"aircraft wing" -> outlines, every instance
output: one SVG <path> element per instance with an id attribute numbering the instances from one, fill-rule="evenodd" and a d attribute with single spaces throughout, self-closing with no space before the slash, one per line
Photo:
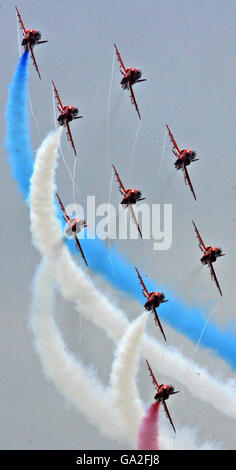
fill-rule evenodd
<path id="1" fill-rule="evenodd" d="M 26 33 L 26 30 L 23 23 L 21 16 L 17 7 L 15 7 L 16 9 L 17 14 L 20 26 L 24 34 Z"/>
<path id="2" fill-rule="evenodd" d="M 148 365 L 149 372 L 151 376 L 153 384 L 157 391 L 159 391 L 160 386 L 159 385 L 151 368 L 149 363 L 147 359 L 146 358 L 147 367 Z"/>
<path id="3" fill-rule="evenodd" d="M 164 409 L 166 413 L 168 420 L 169 418 L 170 423 L 172 426 L 175 433 L 176 433 L 176 430 L 171 417 L 166 404 L 165 400 L 162 400 L 162 403 L 164 407 Z"/>
<path id="4" fill-rule="evenodd" d="M 52 81 L 53 86 L 54 90 L 55 97 L 57 101 L 58 105 L 59 109 L 60 108 L 59 110 L 63 111 L 64 108 L 62 104 L 61 100 L 59 96 L 59 94 L 56 88 L 54 81 Z"/>
<path id="5" fill-rule="evenodd" d="M 63 204 L 58 194 L 56 192 L 56 196 L 58 200 L 60 206 L 64 215 L 65 221 L 69 223 L 70 222 L 70 218 L 67 213 Z"/>
<path id="6" fill-rule="evenodd" d="M 212 280 L 214 280 L 219 291 L 221 296 L 222 296 L 222 292 L 217 278 L 216 275 L 215 271 L 211 262 L 210 261 L 209 266 Z"/>
<path id="7" fill-rule="evenodd" d="M 33 60 L 33 63 L 38 74 L 40 79 L 41 79 L 41 76 L 39 70 L 34 54 L 32 47 L 33 46 L 29 46 L 29 48 L 32 60 Z"/>
<path id="8" fill-rule="evenodd" d="M 75 242 L 77 247 L 81 254 L 82 258 L 83 258 L 86 265 L 87 267 L 88 265 L 88 264 L 84 254 L 80 243 L 79 240 L 75 234 Z"/>
<path id="9" fill-rule="evenodd" d="M 72 136 L 69 124 L 70 123 L 66 122 L 67 133 L 67 137 L 71 144 L 74 151 L 76 157 L 77 157 L 77 153 L 76 150 Z"/>
<path id="10" fill-rule="evenodd" d="M 122 182 L 116 169 L 114 165 L 111 166 L 113 167 L 115 174 L 116 178 L 119 184 L 119 186 L 123 195 L 125 196 L 126 192 L 126 190 Z"/>
<path id="11" fill-rule="evenodd" d="M 132 205 L 129 204 L 128 207 L 130 209 L 131 217 L 137 228 L 141 238 L 142 238 L 142 233 L 136 217 L 133 209 Z"/>
<path id="12" fill-rule="evenodd" d="M 127 70 L 125 67 L 120 55 L 120 54 L 117 47 L 115 43 L 114 44 L 115 49 L 117 57 L 117 58 L 123 71 L 122 73 L 125 74 Z"/>
<path id="13" fill-rule="evenodd" d="M 185 184 L 187 183 L 189 185 L 190 189 L 193 194 L 195 200 L 196 200 L 196 196 L 192 185 L 188 171 L 185 165 L 184 166 L 184 174 Z"/>
<path id="14" fill-rule="evenodd" d="M 137 273 L 138 277 L 144 292 L 146 293 L 146 295 L 144 294 L 147 298 L 149 295 L 149 293 L 146 287 L 140 274 L 137 268 L 135 266 L 135 269 Z"/>
<path id="15" fill-rule="evenodd" d="M 195 231 L 199 242 L 199 245 L 202 250 L 202 251 L 206 251 L 206 248 L 201 236 L 194 222 L 192 220 L 192 222 L 194 226 Z"/>
<path id="16" fill-rule="evenodd" d="M 152 308 L 154 315 L 154 317 L 156 325 L 158 325 L 165 340 L 166 341 L 167 341 L 166 338 L 165 334 L 160 321 L 156 310 L 153 306 Z"/>
<path id="17" fill-rule="evenodd" d="M 176 142 L 170 129 L 168 125 L 166 124 L 167 129 L 169 134 L 169 136 L 175 149 L 177 150 L 178 154 L 180 154 L 180 149 L 178 147 Z"/>
<path id="18" fill-rule="evenodd" d="M 134 104 L 136 110 L 138 114 L 140 120 L 141 120 L 141 116 L 139 110 L 135 97 L 132 86 L 129 82 L 129 88 L 131 95 L 130 94 L 131 99 L 131 103 Z"/>

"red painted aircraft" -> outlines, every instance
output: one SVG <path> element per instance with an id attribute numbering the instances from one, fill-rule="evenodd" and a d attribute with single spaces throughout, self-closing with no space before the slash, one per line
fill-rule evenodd
<path id="1" fill-rule="evenodd" d="M 142 118 L 141 117 L 137 103 L 134 94 L 132 86 L 136 83 L 144 81 L 146 81 L 146 79 L 141 79 L 142 72 L 138 69 L 133 67 L 127 68 L 124 65 L 117 47 L 115 43 L 114 45 L 115 49 L 118 60 L 120 64 L 120 70 L 123 76 L 121 83 L 123 89 L 128 89 L 130 90 L 131 98 L 131 102 L 135 107 L 139 117 L 140 120 Z"/>
<path id="2" fill-rule="evenodd" d="M 83 228 L 87 226 L 86 222 L 82 219 L 76 218 L 70 218 L 66 211 L 62 202 L 58 194 L 56 194 L 59 203 L 63 213 L 63 217 L 66 223 L 68 224 L 66 230 L 65 229 L 66 234 L 68 237 L 73 236 L 75 240 L 76 246 L 79 250 L 84 261 L 86 265 L 87 266 L 89 265 L 88 264 L 82 249 L 81 245 L 77 236 L 77 235 Z"/>
<path id="3" fill-rule="evenodd" d="M 47 42 L 49 41 L 41 41 L 41 34 L 40 32 L 33 29 L 26 30 L 24 25 L 20 14 L 17 8 L 15 6 L 20 26 L 22 30 L 24 37 L 22 41 L 22 46 L 23 46 L 25 50 L 29 50 L 35 67 L 40 79 L 41 79 L 41 76 L 39 70 L 33 51 L 34 46 L 38 44 L 42 44 Z"/>
<path id="4" fill-rule="evenodd" d="M 219 291 L 222 297 L 222 292 L 213 267 L 212 263 L 216 261 L 217 258 L 225 255 L 226 254 L 222 254 L 222 252 L 221 248 L 217 248 L 212 246 L 205 246 L 205 245 L 199 232 L 194 222 L 192 221 L 199 242 L 199 246 L 201 250 L 202 250 L 204 254 L 201 259 L 201 263 L 208 266 L 210 270 L 212 280 L 214 280 Z"/>
<path id="5" fill-rule="evenodd" d="M 184 149 L 180 150 L 177 145 L 172 133 L 171 132 L 169 126 L 166 124 L 167 129 L 171 140 L 173 145 L 173 149 L 172 150 L 174 154 L 177 158 L 175 162 L 175 166 L 177 170 L 181 169 L 184 173 L 185 184 L 187 183 L 189 186 L 192 193 L 196 201 L 196 196 L 192 185 L 188 171 L 186 167 L 192 163 L 193 162 L 198 160 L 200 160 L 196 158 L 196 152 L 192 150 L 188 149 Z"/>
<path id="6" fill-rule="evenodd" d="M 115 174 L 116 178 L 119 184 L 120 192 L 122 194 L 123 198 L 121 202 L 121 204 L 129 208 L 130 212 L 131 212 L 131 216 L 136 226 L 141 237 L 142 239 L 142 235 L 140 227 L 138 223 L 131 204 L 135 204 L 139 201 L 146 199 L 146 198 L 140 196 L 142 195 L 141 191 L 137 190 L 133 188 L 125 189 L 125 188 L 114 165 L 111 166 L 113 167 Z"/>
<path id="7" fill-rule="evenodd" d="M 146 360 L 147 365 L 151 376 L 153 384 L 157 391 L 157 392 L 154 397 L 155 400 L 162 403 L 167 416 L 172 426 L 175 433 L 176 433 L 176 430 L 168 410 L 167 406 L 165 402 L 169 397 L 170 395 L 174 394 L 179 393 L 179 391 L 175 391 L 173 386 L 171 385 L 160 384 L 160 386 L 158 383 L 150 366 L 148 361 Z"/>
<path id="8" fill-rule="evenodd" d="M 144 303 L 144 308 L 148 311 L 153 311 L 154 315 L 155 323 L 158 325 L 165 340 L 166 342 L 166 337 L 157 313 L 156 308 L 158 308 L 159 307 L 161 303 L 167 302 L 169 300 L 165 300 L 165 294 L 161 292 L 149 292 L 146 287 L 140 274 L 137 268 L 135 267 L 139 280 L 143 289 L 143 294 L 146 298 L 147 300 L 145 304 Z"/>
<path id="9" fill-rule="evenodd" d="M 75 154 L 75 156 L 77 156 L 76 149 L 74 143 L 69 125 L 69 124 L 72 120 L 82 118 L 82 116 L 78 116 L 79 110 L 78 108 L 71 106 L 63 106 L 57 90 L 54 82 L 52 81 L 53 86 L 55 95 L 57 102 L 57 106 L 58 110 L 61 114 L 59 115 L 58 120 L 59 125 L 64 126 L 67 128 L 67 137 L 71 144 Z"/>

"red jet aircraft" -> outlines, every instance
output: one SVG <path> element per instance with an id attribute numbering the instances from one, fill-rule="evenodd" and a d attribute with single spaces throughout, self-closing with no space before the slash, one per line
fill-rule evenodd
<path id="1" fill-rule="evenodd" d="M 208 266 L 210 269 L 211 277 L 215 282 L 218 289 L 222 297 L 222 292 L 217 279 L 212 263 L 216 261 L 217 258 L 225 255 L 226 254 L 222 254 L 222 252 L 221 248 L 217 248 L 212 246 L 205 246 L 205 245 L 196 226 L 194 222 L 192 221 L 199 242 L 199 246 L 201 250 L 202 250 L 204 254 L 201 259 L 201 263 Z"/>
<path id="2" fill-rule="evenodd" d="M 39 70 L 33 51 L 33 49 L 35 45 L 45 43 L 49 41 L 41 41 L 41 33 L 38 31 L 32 29 L 26 30 L 23 23 L 21 16 L 17 8 L 15 6 L 20 26 L 22 30 L 24 37 L 22 41 L 22 46 L 23 46 L 25 50 L 29 50 L 35 67 L 40 79 L 41 79 L 41 76 Z"/>
<path id="3" fill-rule="evenodd" d="M 57 106 L 58 110 L 61 114 L 59 115 L 58 120 L 59 125 L 64 126 L 67 128 L 67 136 L 69 141 L 70 141 L 75 154 L 76 157 L 77 155 L 74 143 L 69 125 L 69 124 L 72 120 L 82 118 L 82 116 L 78 116 L 79 110 L 78 108 L 71 106 L 63 106 L 57 90 L 54 82 L 52 81 L 53 86 L 55 95 L 57 102 Z"/>
<path id="4" fill-rule="evenodd" d="M 114 165 L 111 166 L 113 167 L 115 174 L 116 178 L 119 184 L 120 192 L 122 194 L 123 198 L 121 202 L 121 204 L 129 208 L 131 213 L 131 216 L 136 226 L 141 237 L 142 239 L 142 235 L 140 227 L 138 223 L 131 204 L 135 204 L 139 201 L 146 199 L 146 198 L 140 196 L 142 195 L 141 191 L 137 190 L 133 188 L 125 189 L 125 188 Z"/>
<path id="5" fill-rule="evenodd" d="M 172 133 L 171 132 L 169 126 L 166 124 L 167 129 L 171 140 L 173 145 L 173 149 L 172 150 L 177 159 L 175 162 L 175 166 L 177 170 L 182 169 L 184 172 L 185 185 L 186 183 L 189 185 L 190 189 L 192 192 L 195 199 L 196 201 L 196 196 L 192 185 L 188 171 L 186 167 L 192 163 L 193 162 L 198 160 L 200 160 L 196 158 L 196 152 L 192 150 L 188 149 L 184 149 L 180 150 L 177 145 Z"/>
<path id="6" fill-rule="evenodd" d="M 61 200 L 58 194 L 56 194 L 59 203 L 63 213 L 63 217 L 65 221 L 68 225 L 65 231 L 67 236 L 73 236 L 75 240 L 76 246 L 79 250 L 83 258 L 86 265 L 87 266 L 89 265 L 88 264 L 84 254 L 80 243 L 78 237 L 77 239 L 77 235 L 84 227 L 88 227 L 87 226 L 86 222 L 82 219 L 76 218 L 70 218 L 67 213 Z"/>
<path id="7" fill-rule="evenodd" d="M 174 394 L 179 393 L 179 391 L 175 391 L 173 386 L 171 385 L 160 384 L 160 386 L 158 383 L 150 366 L 148 361 L 146 359 L 146 361 L 150 374 L 152 378 L 153 384 L 157 391 L 157 392 L 154 397 L 155 400 L 162 403 L 167 416 L 172 426 L 175 433 L 176 433 L 176 430 L 168 410 L 167 406 L 165 402 L 169 397 L 170 395 Z"/>
<path id="8" fill-rule="evenodd" d="M 128 89 L 130 90 L 131 98 L 131 102 L 135 107 L 139 117 L 140 120 L 142 118 L 141 117 L 137 103 L 134 94 L 132 86 L 136 83 L 144 81 L 146 81 L 146 79 L 141 79 L 142 71 L 133 67 L 127 68 L 124 65 L 117 47 L 115 43 L 114 45 L 115 49 L 118 60 L 120 64 L 120 70 L 123 76 L 121 83 L 123 89 Z"/>
<path id="9" fill-rule="evenodd" d="M 137 268 L 135 267 L 139 280 L 143 289 L 143 294 L 146 298 L 147 300 L 145 304 L 144 303 L 144 308 L 148 311 L 153 311 L 154 315 L 155 323 L 158 325 L 165 340 L 166 342 L 166 337 L 162 327 L 161 323 L 157 314 L 156 308 L 158 308 L 159 307 L 161 303 L 167 302 L 169 300 L 165 300 L 165 294 L 161 292 L 149 292 L 146 287 L 140 274 Z"/>

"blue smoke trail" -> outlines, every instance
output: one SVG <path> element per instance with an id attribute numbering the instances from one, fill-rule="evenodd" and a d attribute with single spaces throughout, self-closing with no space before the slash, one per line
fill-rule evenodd
<path id="1" fill-rule="evenodd" d="M 26 201 L 29 191 L 29 184 L 33 169 L 33 152 L 31 146 L 29 123 L 29 118 L 27 105 L 28 89 L 28 63 L 29 51 L 25 51 L 21 57 L 12 81 L 9 86 L 8 95 L 8 100 L 6 110 L 7 133 L 5 143 L 5 147 L 8 153 L 8 158 L 13 176 L 17 181 L 24 198 Z"/>
<path id="2" fill-rule="evenodd" d="M 31 148 L 27 108 L 27 82 L 28 78 L 27 67 L 28 54 L 24 53 L 20 61 L 9 89 L 9 96 L 6 115 L 7 121 L 7 133 L 6 146 L 8 150 L 10 166 L 25 200 L 27 200 L 29 191 L 30 179 L 33 169 L 33 152 Z M 128 263 L 119 253 L 116 249 L 108 250 L 104 244 L 98 239 L 91 239 L 85 237 L 81 241 L 90 269 L 101 275 L 117 289 L 125 293 L 143 304 L 145 300 L 133 265 Z M 206 322 L 206 318 L 199 308 L 193 308 L 188 306 L 175 294 L 174 298 L 165 288 L 158 287 L 155 282 L 142 275 L 149 291 L 158 291 L 163 290 L 170 301 L 161 306 L 157 314 L 178 331 L 184 334 L 191 340 L 196 343 Z M 205 346 L 221 357 L 236 370 L 236 334 L 231 330 L 220 330 L 215 323 L 210 321 L 201 339 L 200 346 Z M 73 252 L 77 252 L 73 240 L 67 240 L 68 247 Z"/>

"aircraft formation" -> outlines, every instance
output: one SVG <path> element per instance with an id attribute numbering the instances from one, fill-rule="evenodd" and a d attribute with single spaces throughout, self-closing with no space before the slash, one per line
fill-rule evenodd
<path id="1" fill-rule="evenodd" d="M 199 160 L 194 150 L 185 148 L 180 150 L 168 125 L 166 123 L 166 127 L 173 147 L 172 151 L 176 159 L 174 163 L 176 170 L 182 170 L 184 174 L 184 181 L 189 187 L 196 202 L 196 196 L 187 168 L 192 163 Z M 131 102 L 134 106 L 140 120 L 141 116 L 133 89 L 134 84 L 142 82 L 147 80 L 141 78 L 142 74 L 141 70 L 134 67 L 126 68 L 116 44 L 114 43 L 115 52 L 119 63 L 122 76 L 121 85 L 124 90 L 128 89 L 130 93 Z M 77 154 L 69 123 L 74 120 L 84 117 L 79 115 L 79 108 L 69 105 L 63 105 L 53 79 L 52 81 L 53 88 L 57 104 L 57 108 L 60 113 L 57 120 L 59 125 L 66 127 L 67 138 L 71 145 L 74 152 L 76 158 Z M 164 292 L 149 292 L 137 268 L 135 268 L 138 278 L 142 288 L 142 292 L 146 300 L 144 306 L 145 310 L 153 312 L 155 323 L 159 328 L 164 340 L 167 341 L 163 328 L 158 315 L 157 310 L 161 304 L 167 302 Z M 213 264 L 220 257 L 225 255 L 220 248 L 205 245 L 196 225 L 192 220 L 199 246 L 203 253 L 200 262 L 209 267 L 211 278 L 215 283 L 222 297 L 222 292 L 214 269 Z M 139 234 L 142 239 L 142 232 L 132 207 L 136 203 L 145 199 L 142 195 L 141 191 L 134 188 L 125 188 L 119 175 L 114 165 L 112 165 L 116 179 L 119 185 L 119 190 L 123 198 L 120 204 L 129 209 L 131 217 L 137 228 Z M 41 40 L 41 34 L 38 30 L 30 29 L 26 30 L 21 16 L 17 7 L 15 7 L 21 30 L 23 34 L 22 45 L 25 50 L 29 50 L 34 66 L 39 77 L 41 79 L 39 68 L 37 64 L 33 50 L 35 46 L 48 42 L 47 40 Z M 77 235 L 83 228 L 87 227 L 86 221 L 82 219 L 69 217 L 62 202 L 60 196 L 56 194 L 57 199 L 63 214 L 66 225 L 65 232 L 67 236 L 72 236 L 86 266 L 89 266 Z M 162 403 L 167 417 L 174 431 L 176 430 L 166 404 L 166 400 L 172 395 L 178 393 L 172 385 L 161 384 L 159 385 L 147 359 L 146 360 L 147 365 L 156 393 L 153 400 Z"/>

